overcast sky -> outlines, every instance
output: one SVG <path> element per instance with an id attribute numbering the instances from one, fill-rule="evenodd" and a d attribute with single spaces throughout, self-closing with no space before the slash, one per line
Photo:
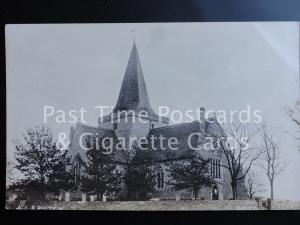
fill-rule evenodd
<path id="1" fill-rule="evenodd" d="M 282 199 L 300 199 L 300 153 L 296 151 L 296 142 L 288 133 L 295 134 L 296 128 L 284 112 L 285 107 L 292 106 L 299 97 L 299 23 L 167 23 L 145 24 L 81 24 L 47 25 L 6 25 L 7 113 L 7 150 L 9 159 L 13 158 L 14 146 L 12 140 L 19 137 L 27 128 L 43 123 L 43 106 L 52 104 L 57 110 L 88 109 L 85 118 L 90 125 L 97 126 L 98 111 L 94 109 L 94 105 L 115 105 L 133 42 L 133 29 L 135 30 L 136 42 L 152 106 L 156 111 L 161 104 L 177 110 L 195 110 L 201 106 L 215 110 L 241 110 L 250 105 L 252 110 L 262 110 L 262 114 L 280 140 L 283 159 L 287 164 L 287 168 L 278 178 L 275 184 L 275 197 Z M 47 123 L 56 133 L 69 132 L 70 126 L 77 124 L 57 124 L 54 117 Z"/>

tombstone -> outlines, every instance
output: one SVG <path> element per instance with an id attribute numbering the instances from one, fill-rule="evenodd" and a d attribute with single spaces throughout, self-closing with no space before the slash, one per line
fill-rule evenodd
<path id="1" fill-rule="evenodd" d="M 61 192 L 59 196 L 58 195 L 58 200 L 61 201 L 62 201 L 63 197 L 63 194 Z"/>
<path id="2" fill-rule="evenodd" d="M 262 204 L 262 198 L 260 197 L 256 197 L 255 199 L 257 203 L 258 208 L 261 208 Z"/>
<path id="3" fill-rule="evenodd" d="M 267 209 L 271 209 L 271 204 L 272 200 L 273 199 L 269 198 L 268 197 L 266 207 Z"/>
<path id="4" fill-rule="evenodd" d="M 70 194 L 71 193 L 67 192 L 65 194 L 65 200 L 66 202 L 70 202 Z"/>
<path id="5" fill-rule="evenodd" d="M 95 201 L 95 196 L 93 195 L 88 196 L 90 197 L 90 201 L 93 202 Z"/>
<path id="6" fill-rule="evenodd" d="M 108 201 L 107 200 L 107 196 L 104 194 L 103 193 L 102 200 L 104 202 Z"/>
<path id="7" fill-rule="evenodd" d="M 85 203 L 86 201 L 86 194 L 84 192 L 82 195 L 82 201 L 80 202 Z"/>
<path id="8" fill-rule="evenodd" d="M 180 194 L 178 193 L 175 194 L 175 199 L 176 201 L 180 201 Z"/>

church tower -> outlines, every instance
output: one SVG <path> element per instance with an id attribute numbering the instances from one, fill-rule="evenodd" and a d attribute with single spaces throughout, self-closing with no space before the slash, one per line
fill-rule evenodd
<path id="1" fill-rule="evenodd" d="M 136 44 L 134 41 L 127 66 L 122 83 L 117 102 L 111 115 L 99 118 L 99 127 L 113 129 L 118 137 L 128 138 L 135 137 L 146 137 L 151 129 L 168 125 L 169 123 L 168 118 L 160 117 L 155 113 L 150 104 L 148 93 L 142 69 Z"/>

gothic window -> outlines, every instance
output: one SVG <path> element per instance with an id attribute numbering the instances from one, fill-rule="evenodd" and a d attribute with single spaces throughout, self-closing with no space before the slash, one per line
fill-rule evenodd
<path id="1" fill-rule="evenodd" d="M 164 175 L 163 171 L 161 171 L 157 173 L 157 188 L 164 188 Z"/>
<path id="2" fill-rule="evenodd" d="M 221 179 L 221 167 L 220 160 L 218 160 L 218 178 Z"/>
<path id="3" fill-rule="evenodd" d="M 220 160 L 218 159 L 211 159 L 210 167 L 211 173 L 211 177 L 214 178 L 220 179 L 221 177 L 221 171 Z"/>
<path id="4" fill-rule="evenodd" d="M 215 160 L 215 178 L 218 178 L 218 160 Z"/>
<path id="5" fill-rule="evenodd" d="M 211 159 L 210 162 L 210 175 L 213 179 L 213 159 Z"/>
<path id="6" fill-rule="evenodd" d="M 151 128 L 154 129 L 154 124 L 151 124 Z"/>
<path id="7" fill-rule="evenodd" d="M 78 185 L 79 184 L 80 172 L 80 165 L 78 161 L 75 161 L 73 166 L 73 170 L 75 185 Z"/>
<path id="8" fill-rule="evenodd" d="M 113 129 L 117 129 L 117 123 L 113 123 Z"/>

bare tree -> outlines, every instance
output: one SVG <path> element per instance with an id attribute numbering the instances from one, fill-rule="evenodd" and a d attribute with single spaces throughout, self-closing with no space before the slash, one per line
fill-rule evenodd
<path id="1" fill-rule="evenodd" d="M 228 170 L 231 178 L 231 184 L 233 199 L 237 199 L 238 191 L 238 183 L 244 180 L 246 176 L 253 164 L 259 157 L 261 151 L 256 151 L 257 149 L 251 146 L 252 142 L 252 138 L 257 134 L 257 129 L 252 126 L 248 123 L 233 122 L 224 126 L 224 130 L 226 134 L 226 137 L 223 137 L 220 141 L 220 152 L 224 155 L 225 161 L 221 166 Z"/>
<path id="2" fill-rule="evenodd" d="M 275 198 L 274 197 L 274 181 L 277 176 L 284 170 L 285 166 L 280 160 L 279 141 L 275 138 L 266 125 L 267 124 L 262 124 L 260 128 L 260 130 L 262 141 L 262 154 L 258 163 L 259 166 L 265 171 L 268 178 L 270 187 L 271 195 L 271 199 Z"/>
<path id="3" fill-rule="evenodd" d="M 298 133 L 300 133 L 300 101 L 297 101 L 294 107 L 292 108 L 288 108 L 286 111 L 289 116 L 293 122 L 297 125 L 298 129 Z M 300 135 L 292 135 L 296 140 L 300 141 Z M 300 144 L 298 147 L 299 151 L 300 149 Z"/>
<path id="4" fill-rule="evenodd" d="M 258 176 L 258 175 L 252 171 L 249 171 L 246 177 L 246 184 L 248 191 L 248 197 L 249 199 L 253 199 L 254 196 L 258 193 L 265 192 L 264 187 L 263 189 L 264 185 L 259 181 Z"/>
<path id="5" fill-rule="evenodd" d="M 294 107 L 295 108 L 288 108 L 287 112 L 290 117 L 295 124 L 300 127 L 300 101 L 297 101 Z"/>

